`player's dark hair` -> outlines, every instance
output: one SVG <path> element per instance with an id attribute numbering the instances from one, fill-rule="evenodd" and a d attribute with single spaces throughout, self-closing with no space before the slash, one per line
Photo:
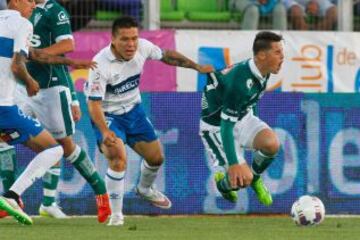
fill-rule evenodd
<path id="1" fill-rule="evenodd" d="M 115 36 L 117 32 L 118 29 L 125 28 L 131 28 L 135 27 L 136 28 L 138 27 L 138 23 L 137 22 L 133 17 L 129 16 L 124 16 L 119 18 L 118 18 L 114 20 L 112 27 L 112 35 Z"/>
<path id="2" fill-rule="evenodd" d="M 11 0 L 6 0 L 6 3 L 9 4 Z"/>
<path id="3" fill-rule="evenodd" d="M 260 51 L 268 50 L 271 49 L 271 43 L 274 42 L 279 42 L 284 39 L 283 38 L 282 35 L 277 34 L 273 32 L 267 31 L 260 31 L 256 36 L 253 45 L 253 54 L 255 55 Z"/>

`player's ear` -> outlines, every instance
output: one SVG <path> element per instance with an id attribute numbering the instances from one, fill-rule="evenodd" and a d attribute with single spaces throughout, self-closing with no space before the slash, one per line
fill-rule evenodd
<path id="1" fill-rule="evenodd" d="M 258 58 L 262 60 L 264 60 L 266 57 L 266 52 L 264 51 L 259 51 L 257 55 Z"/>

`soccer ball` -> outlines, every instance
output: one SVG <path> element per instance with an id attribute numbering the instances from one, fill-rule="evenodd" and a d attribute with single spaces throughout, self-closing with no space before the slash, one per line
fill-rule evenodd
<path id="1" fill-rule="evenodd" d="M 325 216 L 325 208 L 321 200 L 318 198 L 314 196 L 304 195 L 305 196 L 301 196 L 298 200 L 293 203 L 291 210 L 291 216 L 294 221 L 297 225 L 304 226 L 314 225 L 319 224 L 324 220 Z"/>

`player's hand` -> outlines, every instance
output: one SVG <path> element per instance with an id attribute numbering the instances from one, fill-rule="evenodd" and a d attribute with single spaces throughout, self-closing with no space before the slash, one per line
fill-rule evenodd
<path id="1" fill-rule="evenodd" d="M 39 86 L 38 82 L 34 81 L 36 80 L 31 80 L 26 86 L 27 93 L 29 97 L 36 95 L 39 90 L 40 90 L 40 86 Z"/>
<path id="2" fill-rule="evenodd" d="M 71 62 L 70 66 L 71 66 L 76 69 L 90 69 L 88 68 L 95 69 L 97 67 L 97 63 L 94 61 L 90 60 L 86 60 L 76 59 L 78 60 L 73 59 Z"/>
<path id="3" fill-rule="evenodd" d="M 81 118 L 82 113 L 81 112 L 80 106 L 76 105 L 71 105 L 71 109 L 74 122 L 78 122 Z"/>
<path id="4" fill-rule="evenodd" d="M 239 187 L 242 188 L 250 185 L 253 178 L 253 175 L 250 169 L 247 164 L 248 163 L 245 163 L 241 164 L 237 164 L 233 165 L 228 168 L 228 175 L 231 187 L 234 189 L 239 188 Z"/>
<path id="5" fill-rule="evenodd" d="M 114 132 L 110 130 L 107 130 L 102 133 L 103 140 L 103 144 L 108 147 L 111 147 L 115 145 L 116 143 L 116 138 L 117 138 Z"/>
<path id="6" fill-rule="evenodd" d="M 207 73 L 214 72 L 215 70 L 213 66 L 211 65 L 198 65 L 196 69 L 198 72 L 203 73 Z"/>

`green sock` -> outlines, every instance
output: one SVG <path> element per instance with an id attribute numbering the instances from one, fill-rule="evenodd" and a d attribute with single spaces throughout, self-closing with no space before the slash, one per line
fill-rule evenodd
<path id="1" fill-rule="evenodd" d="M 43 193 L 44 195 L 42 203 L 45 206 L 51 206 L 55 201 L 56 194 L 56 190 L 58 185 L 60 174 L 60 167 L 56 166 L 55 166 L 48 170 L 42 178 L 43 182 Z"/>
<path id="2" fill-rule="evenodd" d="M 253 182 L 260 178 L 260 174 L 262 174 L 268 167 L 273 161 L 275 158 L 275 156 L 268 156 L 259 150 L 254 153 L 252 165 L 252 170 L 254 175 Z"/>
<path id="3" fill-rule="evenodd" d="M 96 170 L 93 164 L 88 157 L 84 150 L 83 150 L 78 146 L 76 146 L 75 151 L 68 157 L 65 159 L 69 160 L 78 171 L 86 180 L 90 185 L 94 191 L 96 195 L 98 195 L 106 193 L 106 188 L 104 180 L 100 177 L 99 173 Z"/>
<path id="4" fill-rule="evenodd" d="M 3 146 L 5 147 L 0 147 L 0 177 L 2 181 L 4 192 L 8 191 L 15 181 L 16 179 L 16 157 L 15 148 L 12 146 Z"/>

